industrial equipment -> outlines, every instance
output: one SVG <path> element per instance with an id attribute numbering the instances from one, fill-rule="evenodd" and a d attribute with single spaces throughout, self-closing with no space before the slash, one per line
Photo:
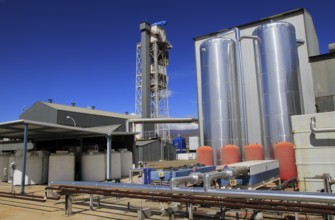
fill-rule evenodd
<path id="1" fill-rule="evenodd" d="M 141 43 L 137 44 L 136 65 L 136 80 L 135 103 L 135 114 L 139 115 L 143 118 L 169 118 L 168 103 L 168 78 L 166 69 L 169 63 L 169 50 L 172 46 L 167 39 L 165 29 L 161 26 L 166 25 L 166 21 L 161 22 L 158 22 L 151 25 L 146 22 L 140 24 L 141 36 Z M 148 125 L 143 126 L 144 137 L 148 139 L 148 138 L 157 136 L 161 137 L 163 141 L 170 141 L 170 132 L 167 124 L 156 124 L 154 130 Z"/>
<path id="2" fill-rule="evenodd" d="M 236 65 L 235 44 L 234 40 L 218 37 L 203 42 L 200 47 L 201 55 L 201 80 L 203 118 L 204 130 L 204 144 L 213 147 L 214 158 L 214 165 L 221 165 L 222 158 L 221 151 L 221 147 L 228 144 L 240 145 L 238 142 L 239 138 L 238 115 L 237 92 Z"/>
<path id="3" fill-rule="evenodd" d="M 251 161 L 246 161 L 238 163 L 231 164 L 226 167 L 230 169 L 239 169 L 244 168 L 248 170 L 247 172 L 237 176 L 226 179 L 221 179 L 220 184 L 223 188 L 234 188 L 247 189 L 252 190 L 250 189 L 255 189 L 266 186 L 270 183 L 275 182 L 278 184 L 280 183 L 279 172 L 279 162 L 275 160 L 255 160 Z M 226 166 L 222 168 L 225 170 Z"/>

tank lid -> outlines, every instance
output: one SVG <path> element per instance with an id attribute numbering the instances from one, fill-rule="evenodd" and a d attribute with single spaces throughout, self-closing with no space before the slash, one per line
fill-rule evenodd
<path id="1" fill-rule="evenodd" d="M 258 35 L 260 32 L 265 31 L 269 29 L 277 28 L 278 29 L 290 29 L 290 30 L 295 32 L 295 28 L 294 27 L 291 23 L 283 21 L 272 21 L 274 22 L 267 23 L 259 26 L 253 31 L 253 35 Z"/>

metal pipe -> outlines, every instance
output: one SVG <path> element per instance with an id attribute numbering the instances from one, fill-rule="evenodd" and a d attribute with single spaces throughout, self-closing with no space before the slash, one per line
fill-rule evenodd
<path id="1" fill-rule="evenodd" d="M 247 167 L 239 167 L 231 168 L 226 166 L 223 170 L 218 172 L 212 173 L 208 173 L 204 175 L 204 191 L 208 192 L 210 189 L 212 180 L 214 180 L 221 179 L 221 178 L 226 180 L 237 177 L 241 175 L 247 174 L 249 170 Z"/>
<path id="2" fill-rule="evenodd" d="M 136 119 L 128 119 L 128 122 L 131 123 L 137 124 L 138 123 L 144 124 L 147 123 L 193 123 L 198 121 L 197 119 L 191 118 L 140 118 Z"/>
<path id="3" fill-rule="evenodd" d="M 241 144 L 241 152 L 243 151 L 243 147 L 246 146 L 249 141 L 248 132 L 248 126 L 246 104 L 245 92 L 245 88 L 244 71 L 243 66 L 242 51 L 241 46 L 240 33 L 239 29 L 236 28 L 235 34 L 236 42 L 236 57 L 238 65 L 237 64 L 238 75 L 239 95 L 240 97 L 239 102 L 240 108 L 241 128 L 242 143 Z M 242 160 L 244 160 L 244 154 L 242 154 Z"/>
<path id="4" fill-rule="evenodd" d="M 335 213 L 334 209 L 332 209 L 330 205 L 326 204 L 322 205 L 321 204 L 295 203 L 291 201 L 284 201 L 280 200 L 274 201 L 265 201 L 257 199 L 253 200 L 240 198 L 225 198 L 218 196 L 209 197 L 207 196 L 197 196 L 185 194 L 185 195 L 173 193 L 142 192 L 138 191 L 132 191 L 113 189 L 94 188 L 90 187 L 66 186 L 61 186 L 61 188 L 46 187 L 49 189 L 62 190 L 59 192 L 66 195 L 77 194 L 93 194 L 117 197 L 137 198 L 142 199 L 147 199 L 159 201 L 170 202 L 177 202 L 189 204 L 207 204 L 212 206 L 225 207 L 229 208 L 230 207 L 234 208 L 238 207 L 249 208 L 266 210 L 287 211 L 309 213 L 325 214 L 329 214 L 334 215 Z"/>
<path id="5" fill-rule="evenodd" d="M 331 132 L 335 132 L 335 128 L 316 128 L 316 118 L 314 115 L 312 118 L 311 116 L 310 123 L 310 128 L 313 133 Z"/>
<path id="6" fill-rule="evenodd" d="M 236 45 L 235 43 L 236 52 L 236 56 L 237 70 L 238 88 L 239 98 L 240 120 L 241 140 L 241 151 L 243 150 L 242 148 L 249 142 L 248 131 L 248 126 L 246 105 L 245 90 L 245 82 L 244 78 L 243 61 L 242 56 L 240 30 L 237 28 L 233 28 L 221 34 L 217 35 L 217 37 L 223 37 L 223 36 L 231 33 L 235 33 Z M 244 156 L 242 153 L 242 161 Z"/>
<path id="7" fill-rule="evenodd" d="M 270 158 L 270 152 L 268 152 L 266 134 L 266 127 L 264 117 L 264 105 L 263 100 L 260 95 L 262 92 L 261 75 L 260 55 L 259 48 L 258 44 L 260 40 L 260 38 L 256 36 L 241 36 L 239 40 L 240 42 L 245 39 L 251 39 L 253 42 L 254 51 L 255 59 L 254 58 L 255 65 L 256 77 L 257 87 L 257 91 L 259 95 L 259 109 L 260 125 L 262 134 L 261 136 L 262 140 L 262 144 L 264 148 L 264 154 L 267 159 Z"/>
<path id="8" fill-rule="evenodd" d="M 192 184 L 199 184 L 203 179 L 203 174 L 198 172 L 193 172 L 188 175 L 189 176 L 175 177 L 171 179 L 171 185 L 170 183 L 171 189 L 174 189 L 178 187 L 178 185 L 183 184 L 181 183 L 186 183 L 190 182 Z"/>
<path id="9" fill-rule="evenodd" d="M 113 188 L 121 190 L 136 191 L 154 192 L 169 193 L 179 193 L 191 195 L 199 195 L 228 197 L 235 198 L 258 199 L 283 200 L 306 202 L 330 203 L 335 204 L 335 198 L 334 194 L 330 193 L 293 192 L 274 191 L 256 190 L 246 190 L 224 189 L 210 189 L 206 192 L 202 187 L 179 187 L 172 189 L 168 186 L 156 185 L 144 185 L 140 184 L 118 183 L 85 182 L 81 182 L 57 181 L 51 181 L 48 185 L 58 185 L 73 186 L 100 187 Z"/>

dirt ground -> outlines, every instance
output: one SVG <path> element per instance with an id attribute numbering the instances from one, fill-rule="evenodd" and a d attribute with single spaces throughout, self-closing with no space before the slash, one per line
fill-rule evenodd
<path id="1" fill-rule="evenodd" d="M 95 207 L 93 212 L 89 207 L 88 197 L 84 198 L 83 196 L 75 197 L 73 198 L 72 215 L 68 216 L 65 215 L 65 202 L 64 198 L 57 200 L 48 200 L 45 202 L 34 201 L 2 197 L 0 195 L 0 219 L 20 220 L 25 219 L 46 219 L 50 220 L 63 219 L 93 220 L 98 219 L 116 219 L 120 220 L 133 219 L 137 219 L 137 211 L 127 211 L 126 207 L 122 207 L 118 205 L 126 204 L 130 201 L 131 206 L 139 206 L 144 208 L 153 205 L 143 201 L 133 201 L 121 198 L 111 198 L 106 200 L 106 204 L 105 202 L 101 204 L 100 208 Z M 35 195 L 43 195 L 45 186 L 38 186 L 27 186 L 25 190 L 29 195 L 33 191 Z M 9 184 L 5 183 L 0 183 L 0 192 L 9 192 Z M 151 219 L 168 219 L 168 218 L 157 215 L 150 218 Z M 15 187 L 15 192 L 19 192 L 21 187 Z"/>

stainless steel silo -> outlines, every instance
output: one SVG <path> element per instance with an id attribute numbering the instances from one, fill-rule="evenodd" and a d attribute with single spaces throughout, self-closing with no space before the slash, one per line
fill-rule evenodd
<path id="1" fill-rule="evenodd" d="M 291 115 L 301 114 L 300 96 L 299 87 L 299 67 L 296 35 L 294 26 L 287 22 L 278 21 L 262 25 L 253 31 L 253 35 L 259 38 L 258 44 L 259 46 L 261 73 L 260 71 L 260 81 L 262 94 L 259 94 L 263 100 L 263 118 L 265 125 L 266 138 L 265 155 L 266 159 L 273 158 L 273 145 L 280 141 L 292 142 L 292 136 Z"/>
<path id="2" fill-rule="evenodd" d="M 230 39 L 222 38 L 209 39 L 202 43 L 200 47 L 201 59 L 201 83 L 203 115 L 204 137 L 204 144 L 213 147 L 214 161 L 214 165 L 220 165 L 222 160 L 221 147 L 227 144 L 233 144 L 238 145 L 238 134 L 239 130 L 237 117 L 238 111 L 237 87 L 236 72 L 235 42 Z"/>

